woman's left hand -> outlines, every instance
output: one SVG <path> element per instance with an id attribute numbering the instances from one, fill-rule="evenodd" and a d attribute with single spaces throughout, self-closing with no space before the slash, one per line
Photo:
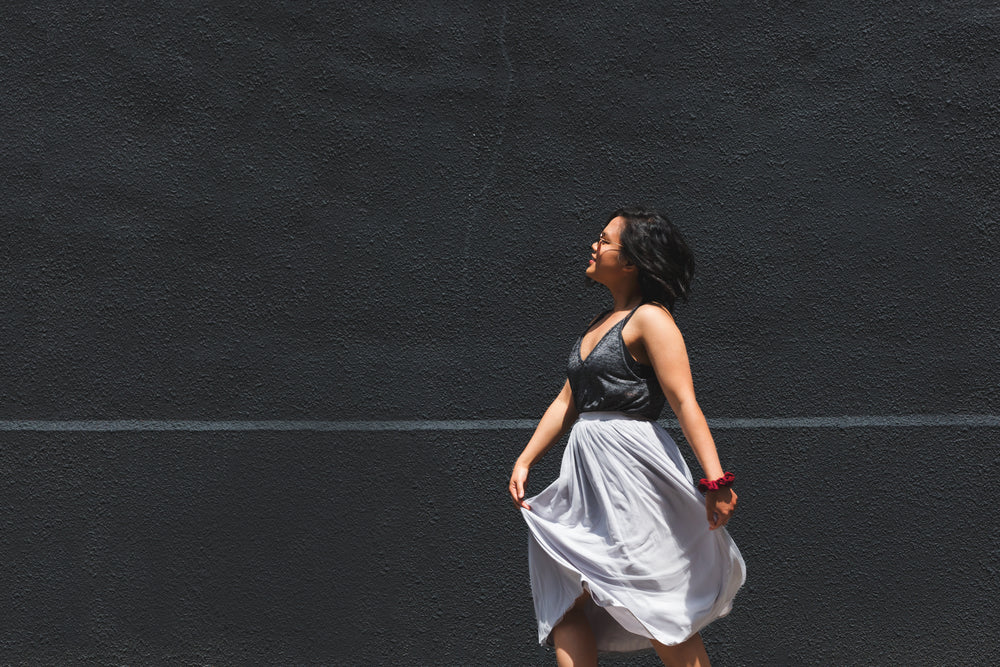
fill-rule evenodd
<path id="1" fill-rule="evenodd" d="M 729 487 L 724 487 L 713 491 L 709 491 L 706 495 L 706 509 L 710 530 L 714 530 L 726 525 L 735 510 L 737 503 L 737 494 Z"/>

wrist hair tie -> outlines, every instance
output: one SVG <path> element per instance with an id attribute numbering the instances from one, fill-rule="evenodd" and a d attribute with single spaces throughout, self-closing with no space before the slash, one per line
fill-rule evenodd
<path id="1" fill-rule="evenodd" d="M 701 478 L 698 483 L 698 488 L 700 492 L 705 493 L 709 491 L 713 491 L 725 487 L 731 487 L 735 480 L 735 475 L 731 472 L 725 472 L 723 476 L 715 480 L 709 480 L 706 478 Z"/>

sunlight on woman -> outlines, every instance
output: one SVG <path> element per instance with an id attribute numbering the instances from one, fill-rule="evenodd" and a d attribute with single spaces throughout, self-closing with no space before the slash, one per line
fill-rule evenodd
<path id="1" fill-rule="evenodd" d="M 545 413 L 514 466 L 508 489 L 529 527 L 529 565 L 540 643 L 555 646 L 558 665 L 596 665 L 598 652 L 653 649 L 666 665 L 706 666 L 710 663 L 698 631 L 727 612 L 746 575 L 742 556 L 725 529 L 737 505 L 733 474 L 724 472 L 709 428 L 696 400 L 684 341 L 671 313 L 677 299 L 686 300 L 694 265 L 693 256 L 679 231 L 663 215 L 648 209 L 628 208 L 614 212 L 592 247 L 586 275 L 609 290 L 613 307 L 597 316 L 572 348 L 567 369 L 567 382 Z M 524 497 L 529 470 L 566 431 L 570 432 L 558 479 L 536 496 Z M 697 486 L 676 444 L 655 421 L 668 402 L 705 475 Z"/>

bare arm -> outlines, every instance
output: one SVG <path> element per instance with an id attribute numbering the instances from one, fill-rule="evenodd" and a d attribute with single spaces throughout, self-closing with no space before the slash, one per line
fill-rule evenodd
<path id="1" fill-rule="evenodd" d="M 657 378 L 686 438 L 708 479 L 717 479 L 724 474 L 714 441 L 704 416 L 696 400 L 688 358 L 683 338 L 672 317 L 664 308 L 656 306 L 643 306 L 635 317 L 642 346 L 656 373 Z M 712 529 L 725 525 L 736 505 L 736 493 L 727 488 L 709 492 L 706 497 L 706 506 L 709 523 Z"/>
<path id="2" fill-rule="evenodd" d="M 571 428 L 578 417 L 568 379 L 560 392 L 543 415 L 532 436 L 515 463 L 508 489 L 516 506 L 531 510 L 530 506 L 524 502 L 524 489 L 529 470 L 560 437 Z"/>

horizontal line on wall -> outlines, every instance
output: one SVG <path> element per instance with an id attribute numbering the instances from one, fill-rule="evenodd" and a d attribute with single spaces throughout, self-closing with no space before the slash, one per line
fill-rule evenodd
<path id="1" fill-rule="evenodd" d="M 532 430 L 538 420 L 520 419 L 478 419 L 474 420 L 394 420 L 372 421 L 274 420 L 0 420 L 0 431 L 73 432 L 181 431 L 309 431 L 356 432 L 498 430 Z M 761 418 L 716 418 L 708 420 L 710 427 L 714 429 L 848 428 L 863 427 L 1000 427 L 1000 415 L 923 415 L 851 416 Z M 662 420 L 663 425 L 676 428 L 677 420 Z"/>

